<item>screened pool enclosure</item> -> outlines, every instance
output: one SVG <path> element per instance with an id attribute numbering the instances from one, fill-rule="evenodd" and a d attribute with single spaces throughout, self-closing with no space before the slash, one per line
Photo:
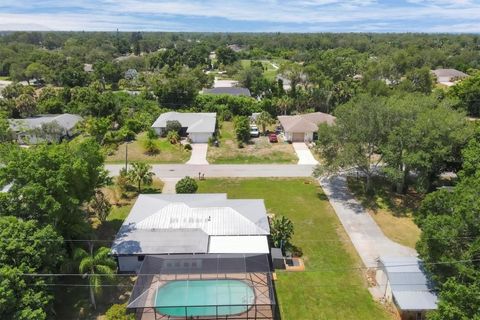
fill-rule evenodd
<path id="1" fill-rule="evenodd" d="M 188 255 L 146 256 L 143 262 L 130 299 L 127 305 L 128 309 L 135 312 L 137 319 L 147 320 L 170 319 L 276 319 L 276 310 L 275 298 L 268 255 L 264 254 L 207 254 L 203 255 Z"/>

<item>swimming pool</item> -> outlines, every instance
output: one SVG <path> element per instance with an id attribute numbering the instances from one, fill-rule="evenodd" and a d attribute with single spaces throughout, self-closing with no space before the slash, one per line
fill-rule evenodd
<path id="1" fill-rule="evenodd" d="M 245 313 L 255 300 L 255 295 L 253 290 L 246 282 L 238 280 L 198 280 L 172 281 L 158 288 L 156 293 L 155 302 L 156 310 L 162 314 L 174 317 L 197 316 L 222 316 Z"/>

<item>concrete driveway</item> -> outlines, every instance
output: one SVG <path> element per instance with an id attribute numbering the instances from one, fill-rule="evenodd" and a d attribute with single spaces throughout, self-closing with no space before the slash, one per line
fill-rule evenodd
<path id="1" fill-rule="evenodd" d="M 208 165 L 207 157 L 208 145 L 207 143 L 193 143 L 191 144 L 192 148 L 190 160 L 186 162 L 186 164 L 193 165 Z"/>
<path id="2" fill-rule="evenodd" d="M 319 162 L 315 159 L 310 150 L 306 144 L 302 142 L 293 142 L 292 145 L 299 159 L 299 160 L 298 164 L 303 165 L 315 165 Z"/>
<path id="3" fill-rule="evenodd" d="M 377 267 L 376 259 L 380 256 L 418 256 L 417 252 L 413 249 L 399 244 L 386 237 L 371 216 L 353 196 L 348 189 L 345 176 L 340 175 L 329 178 L 320 178 L 319 182 L 323 189 L 342 224 L 366 267 Z"/>

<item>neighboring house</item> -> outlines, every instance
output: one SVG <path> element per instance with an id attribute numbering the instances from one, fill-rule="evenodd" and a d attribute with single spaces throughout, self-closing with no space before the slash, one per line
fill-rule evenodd
<path id="1" fill-rule="evenodd" d="M 243 96 L 251 97 L 251 93 L 250 93 L 249 89 L 240 87 L 214 87 L 216 88 L 208 89 L 204 89 L 203 92 L 205 94 L 222 95 Z"/>
<path id="2" fill-rule="evenodd" d="M 84 72 L 85 72 L 89 73 L 94 72 L 93 65 L 91 64 L 84 64 L 83 68 Z"/>
<path id="3" fill-rule="evenodd" d="M 137 272 L 146 256 L 170 255 L 241 254 L 256 254 L 269 255 L 269 249 L 268 238 L 270 231 L 264 200 L 249 200 L 227 199 L 227 194 L 141 194 L 138 198 L 117 234 L 112 247 L 112 253 L 117 259 L 120 272 Z"/>
<path id="4" fill-rule="evenodd" d="M 190 113 L 168 112 L 160 115 L 160 117 L 156 120 L 152 126 L 159 135 L 165 134 L 166 126 L 168 121 L 179 121 L 182 126 L 182 129 L 180 133 L 183 136 L 188 136 L 193 143 L 204 143 L 208 142 L 209 138 L 212 137 L 216 129 L 216 113 Z"/>
<path id="5" fill-rule="evenodd" d="M 227 45 L 227 47 L 231 49 L 233 51 L 237 53 L 238 53 L 247 49 L 247 46 L 235 44 L 230 44 L 232 45 Z"/>
<path id="6" fill-rule="evenodd" d="M 78 123 L 84 119 L 78 115 L 70 114 L 61 114 L 59 115 L 39 115 L 34 117 L 21 119 L 9 119 L 10 127 L 14 137 L 20 144 L 35 144 L 43 142 L 58 142 L 65 138 L 71 138 L 74 134 L 73 130 Z"/>
<path id="7" fill-rule="evenodd" d="M 125 73 L 124 75 L 125 79 L 129 80 L 133 80 L 137 78 L 138 76 L 138 71 L 135 69 L 128 69 Z"/>
<path id="8" fill-rule="evenodd" d="M 455 69 L 437 69 L 431 71 L 435 76 L 437 80 L 438 83 L 443 84 L 447 86 L 451 86 L 455 84 L 455 82 L 456 82 L 465 78 L 469 76 L 468 75 L 462 72 Z"/>
<path id="9" fill-rule="evenodd" d="M 432 291 L 432 286 L 427 277 L 420 260 L 416 257 L 380 257 L 376 274 L 376 278 L 377 284 L 383 293 L 386 301 L 393 302 L 396 306 L 402 319 L 407 320 L 419 320 L 424 319 L 427 311 L 437 309 L 437 295 Z"/>
<path id="10" fill-rule="evenodd" d="M 334 124 L 336 118 L 334 116 L 321 112 L 312 113 L 299 115 L 287 116 L 278 116 L 278 120 L 279 120 L 284 132 L 284 137 L 286 141 L 295 142 L 310 142 L 314 140 L 314 134 L 318 132 L 318 126 L 323 123 L 326 123 L 330 125 Z"/>

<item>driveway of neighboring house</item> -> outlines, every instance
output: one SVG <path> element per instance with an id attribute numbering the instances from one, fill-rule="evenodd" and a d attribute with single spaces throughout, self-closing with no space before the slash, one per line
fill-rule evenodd
<path id="1" fill-rule="evenodd" d="M 207 157 L 208 145 L 207 143 L 192 143 L 191 146 L 192 146 L 192 150 L 190 159 L 186 163 L 186 164 L 193 165 L 208 165 Z"/>
<path id="2" fill-rule="evenodd" d="M 298 164 L 303 165 L 313 165 L 318 164 L 318 162 L 313 156 L 310 150 L 306 144 L 302 142 L 293 142 L 292 145 L 299 159 L 299 160 Z"/>
<path id="3" fill-rule="evenodd" d="M 406 247 L 392 241 L 386 237 L 370 215 L 354 197 L 348 189 L 345 176 L 341 175 L 328 178 L 324 178 L 318 179 L 321 185 L 330 202 L 356 249 L 366 267 L 377 267 L 376 259 L 380 256 L 417 256 L 417 252 L 414 249 Z"/>

